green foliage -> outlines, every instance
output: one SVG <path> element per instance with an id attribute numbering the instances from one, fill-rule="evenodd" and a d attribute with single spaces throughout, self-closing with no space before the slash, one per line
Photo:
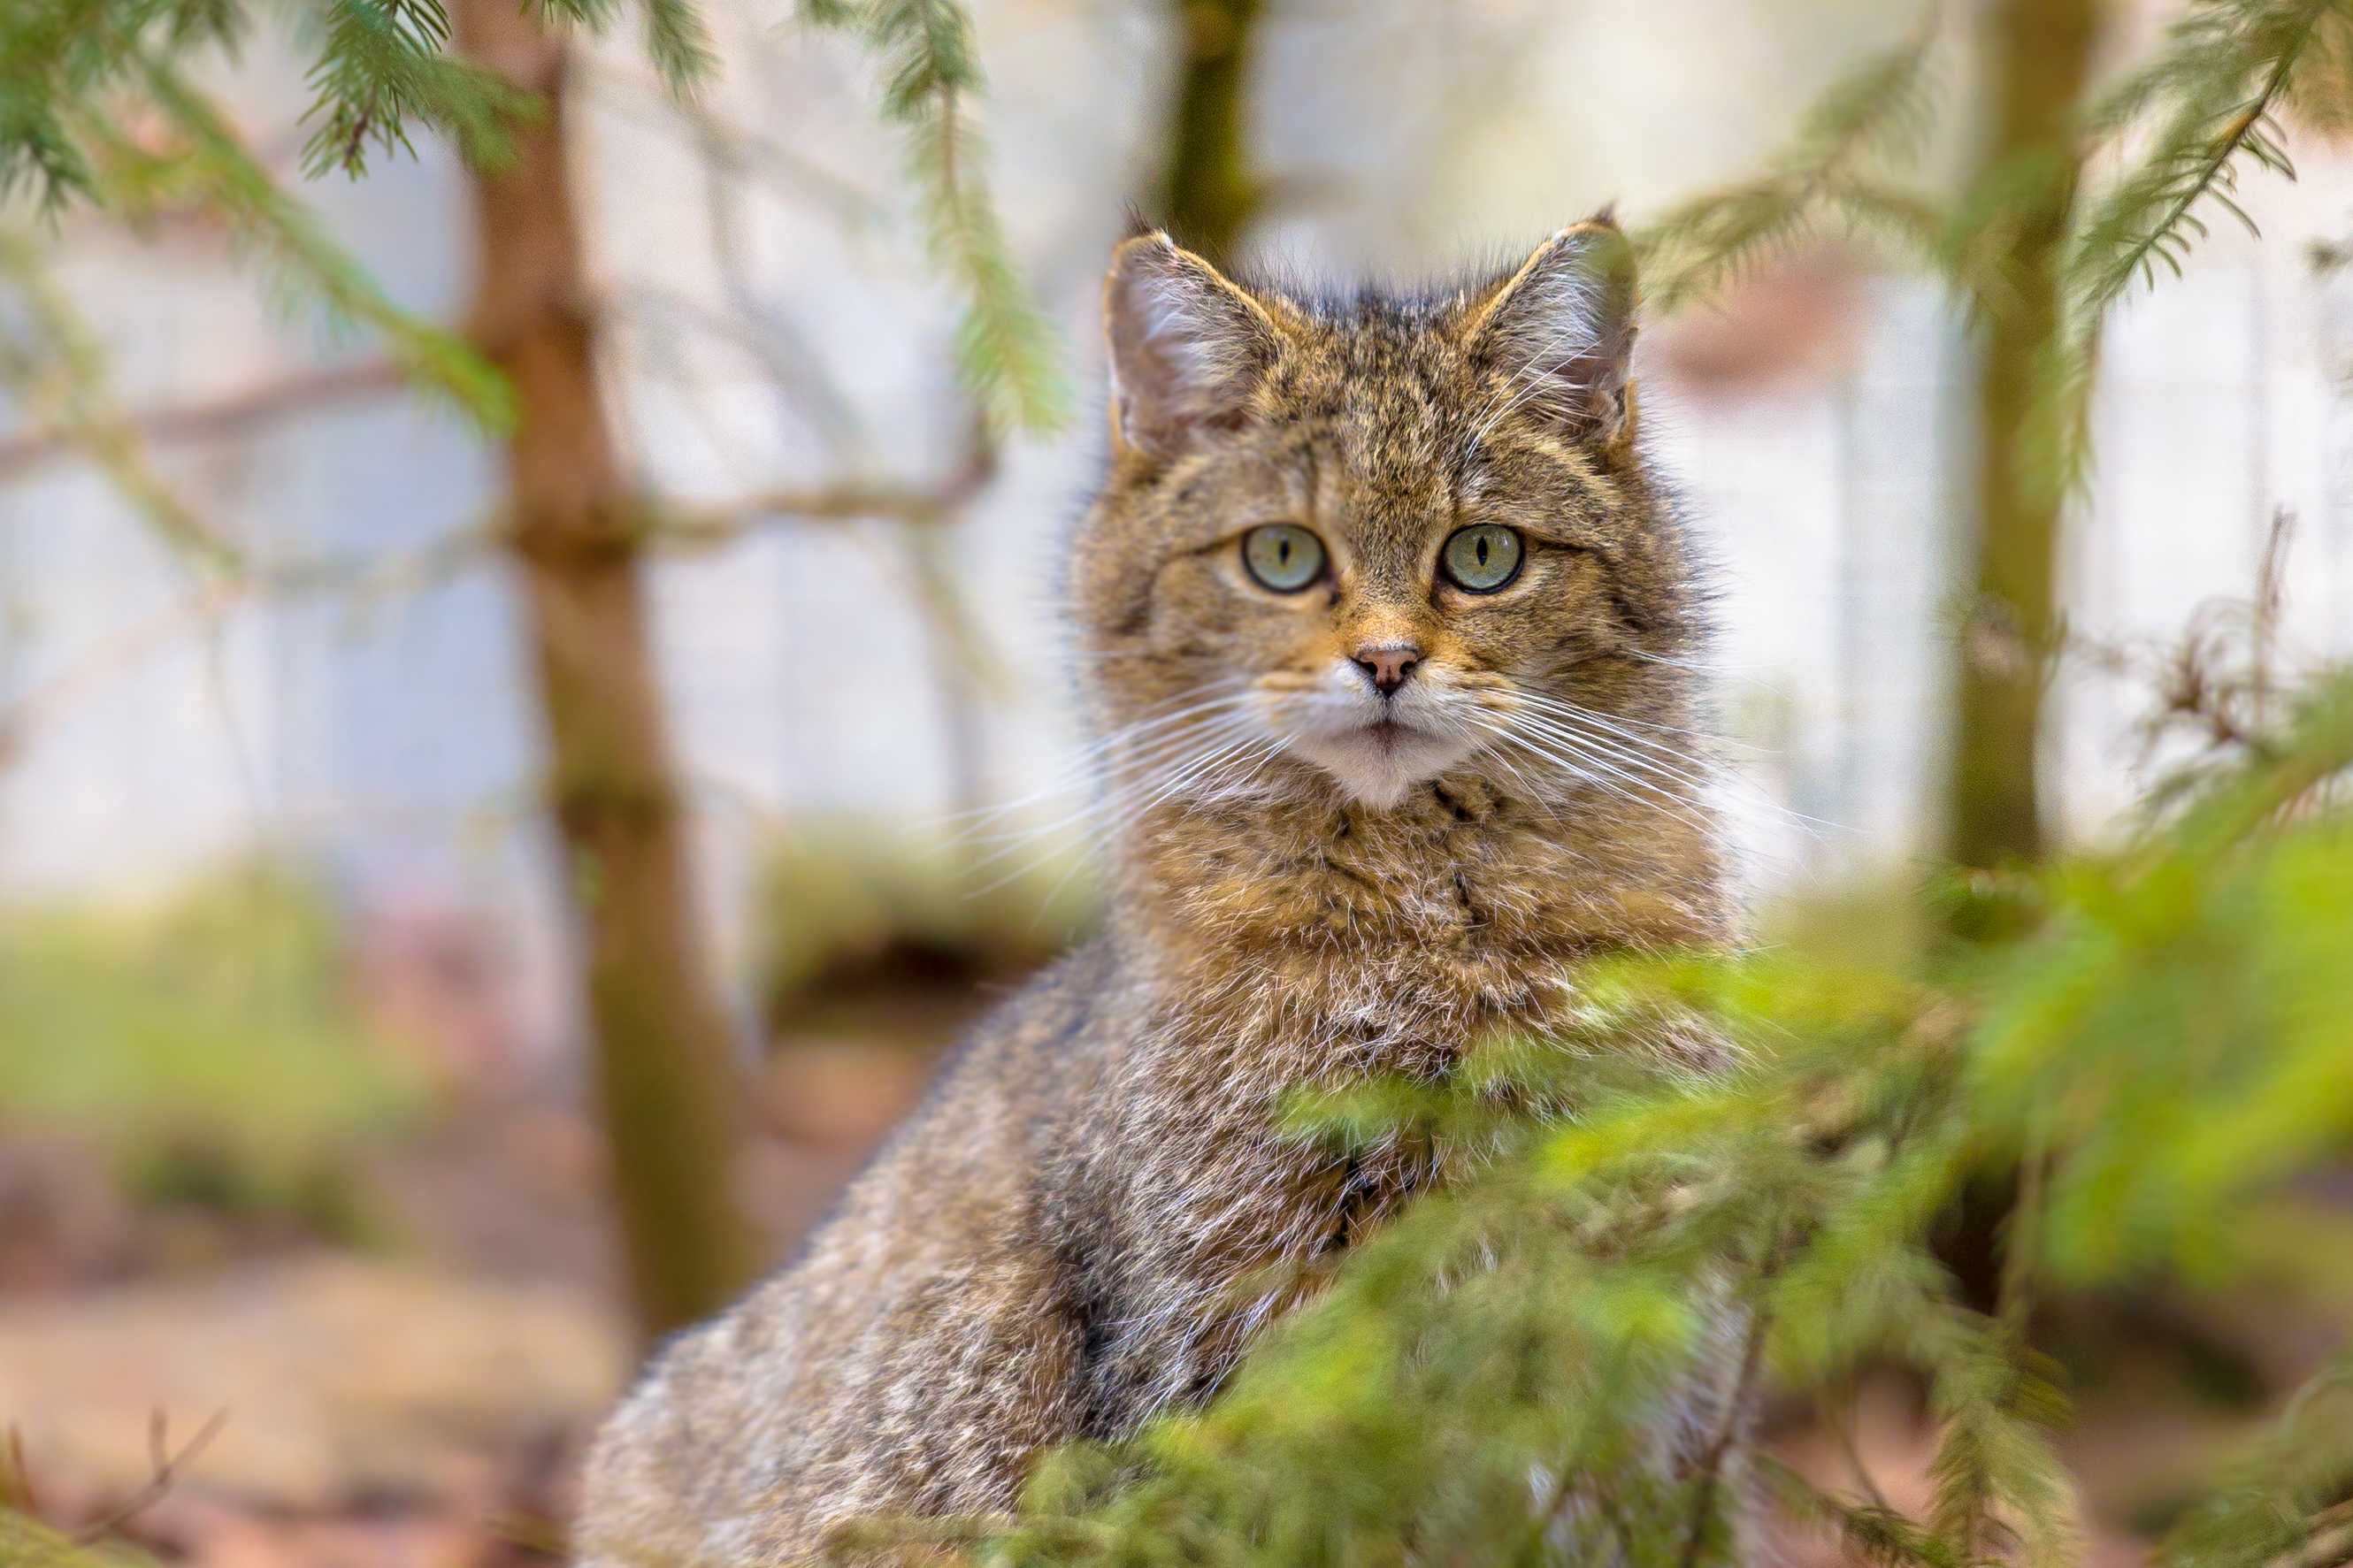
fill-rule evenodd
<path id="1" fill-rule="evenodd" d="M 968 14 L 956 0 L 805 0 L 801 15 L 811 25 L 855 35 L 876 57 L 882 73 L 882 111 L 905 132 L 908 172 L 931 256 L 967 299 L 955 341 L 958 366 L 998 428 L 1051 432 L 1068 419 L 1068 391 L 1060 373 L 1060 348 L 1055 330 L 1024 285 L 981 176 L 987 152 L 969 109 L 985 89 Z"/>
<path id="2" fill-rule="evenodd" d="M 377 335 L 419 389 L 439 395 L 495 430 L 510 427 L 517 413 L 511 385 L 458 337 L 413 317 L 390 300 L 357 259 L 327 235 L 313 213 L 252 163 L 214 106 L 168 68 L 159 68 L 148 77 L 154 102 L 180 134 L 173 150 L 152 155 L 130 142 L 110 141 L 107 193 L 113 210 L 136 226 L 175 205 L 198 205 L 216 215 L 260 272 L 273 302 L 289 316 L 308 315 L 323 326 L 353 328 Z"/>
<path id="3" fill-rule="evenodd" d="M 87 201 L 137 225 L 165 207 L 201 206 L 220 216 L 248 252 L 263 262 L 279 299 L 314 309 L 331 325 L 381 335 L 415 381 L 495 431 L 512 423 L 512 396 L 502 377 L 457 340 L 398 309 L 259 163 L 214 106 L 184 80 L 183 61 L 233 53 L 250 26 L 246 7 L 233 0 L 0 0 L 0 202 L 26 195 L 52 215 L 69 201 Z M 419 121 L 446 135 L 470 158 L 491 163 L 511 153 L 508 126 L 535 110 L 536 100 L 483 67 L 448 57 L 448 20 L 438 0 L 326 0 L 300 16 L 317 43 L 306 172 L 363 173 L 368 148 L 407 148 L 408 125 Z M 131 490 L 151 517 L 164 510 L 152 485 Z"/>
<path id="4" fill-rule="evenodd" d="M 195 208 L 213 214 L 263 271 L 274 299 L 289 312 L 381 338 L 415 384 L 495 432 L 510 426 L 516 412 L 506 380 L 458 339 L 398 308 L 351 255 L 259 164 L 215 105 L 185 79 L 184 62 L 233 51 L 249 25 L 243 5 L 216 0 L 0 0 L 0 201 L 26 195 L 50 215 L 70 201 L 87 202 L 137 228 L 166 213 Z M 470 159 L 492 163 L 511 154 L 510 126 L 537 111 L 537 100 L 484 68 L 446 55 L 449 24 L 438 0 L 322 0 L 323 10 L 301 14 L 321 42 L 312 74 L 314 133 L 303 155 L 307 173 L 363 173 L 368 148 L 407 148 L 408 125 L 419 121 L 448 136 Z M 183 540 L 191 528 L 160 488 L 142 479 L 125 485 L 132 500 Z M 130 478 L 128 426 L 92 416 L 68 428 L 79 438 L 109 425 L 117 458 L 104 465 L 119 482 Z M 104 393 L 76 355 L 51 355 L 47 365 L 80 382 L 69 399 L 95 406 Z M 27 308 L 55 326 L 71 313 L 54 291 Z M 29 253 L 33 241 L 21 234 L 6 240 L 13 253 Z M 90 334 L 71 327 L 49 331 L 53 341 Z"/>
<path id="5" fill-rule="evenodd" d="M 185 81 L 185 66 L 206 57 L 232 57 L 253 24 L 245 0 L 0 0 L 0 204 L 26 195 L 52 216 L 69 201 L 84 201 L 139 226 L 171 208 L 199 206 L 222 218 L 287 310 L 381 338 L 420 390 L 443 397 L 493 435 L 512 427 L 517 410 L 506 379 L 460 341 L 401 310 L 255 158 L 216 108 Z M 496 169 L 513 157 L 512 130 L 544 112 L 538 97 L 484 65 L 452 55 L 451 20 L 443 0 L 304 0 L 288 8 L 299 40 L 312 55 L 304 174 L 364 174 L 371 153 L 407 152 L 418 123 L 446 138 L 470 163 Z M 687 98 L 713 72 L 717 58 L 692 0 L 642 0 L 647 56 L 674 95 Z M 542 13 L 558 22 L 602 29 L 615 19 L 616 0 L 545 0 Z M 129 492 L 152 517 L 173 510 L 156 487 L 141 479 Z M 108 465 L 118 480 L 127 476 L 126 461 Z"/>
<path id="6" fill-rule="evenodd" d="M 180 54 L 234 47 L 245 32 L 242 9 L 216 0 L 6 0 L 0 6 L 0 201 L 30 188 L 47 208 L 93 190 L 93 179 L 86 144 L 86 115 L 100 111 L 120 94 L 136 91 L 136 78 L 160 49 Z"/>
<path id="7" fill-rule="evenodd" d="M 2095 133 L 2111 137 L 2145 121 L 2157 120 L 2156 135 L 2137 163 L 2086 216 L 2074 260 L 2084 308 L 2098 310 L 2124 294 L 2136 279 L 2152 279 L 2159 263 L 2177 272 L 2192 242 L 2208 232 L 2197 206 L 2209 201 L 2253 228 L 2234 197 L 2239 160 L 2292 177 L 2293 168 L 2273 117 L 2288 92 L 2297 65 L 2324 22 L 2343 13 L 2335 0 L 2202 0 L 2176 24 L 2158 56 L 2090 112 L 2089 125 Z"/>
<path id="8" fill-rule="evenodd" d="M 450 20 L 438 0 L 324 0 L 317 22 L 323 46 L 309 78 L 317 96 L 304 118 L 317 126 L 304 152 L 304 172 L 313 178 L 335 170 L 353 177 L 364 174 L 368 150 L 413 152 L 407 126 L 420 121 L 447 135 L 470 163 L 501 167 L 512 157 L 508 123 L 536 114 L 535 99 L 487 68 L 444 53 L 451 40 Z"/>
<path id="9" fill-rule="evenodd" d="M 198 207 L 221 219 L 285 313 L 382 340 L 414 384 L 497 435 L 511 428 L 518 414 L 512 385 L 465 342 L 402 310 L 251 153 L 217 108 L 185 79 L 189 63 L 233 56 L 253 25 L 246 0 L 0 0 L 0 205 L 26 197 L 46 215 L 84 201 L 138 228 L 170 212 Z M 885 114 L 906 130 L 910 172 L 932 257 L 968 300 L 955 349 L 961 371 L 1001 427 L 1058 428 L 1066 403 L 1056 334 L 1023 284 L 980 174 L 985 153 L 970 111 L 983 87 L 967 13 L 956 0 L 823 0 L 811 19 L 857 33 L 883 60 Z M 441 135 L 474 165 L 498 169 L 513 157 L 512 131 L 544 112 L 537 95 L 453 52 L 446 0 L 301 0 L 288 12 L 311 59 L 304 174 L 364 174 L 370 154 L 410 151 L 417 124 Z M 57 290 L 29 285 L 31 238 L 0 234 L 36 331 L 7 349 L 10 388 L 25 392 L 177 544 L 197 542 L 215 565 L 235 566 L 235 550 L 207 531 L 146 468 L 128 422 L 113 412 L 90 338 Z M 694 0 L 641 0 L 644 49 L 670 93 L 684 101 L 716 70 L 716 50 Z M 619 0 L 542 0 L 542 16 L 557 24 L 603 30 L 616 22 Z"/>
<path id="10" fill-rule="evenodd" d="M 1444 1083 L 1387 1081 L 1292 1107 L 1290 1130 L 1335 1155 L 1400 1140 L 1433 1146 L 1450 1180 L 1322 1278 L 1296 1281 L 1321 1298 L 1261 1337 L 1225 1393 L 1201 1413 L 1167 1416 L 1126 1446 L 1064 1449 L 1043 1463 L 1015 1518 L 867 1523 L 842 1538 L 846 1554 L 949 1543 L 985 1562 L 1105 1564 L 1620 1562 L 1684 1568 L 1735 1559 L 1750 1490 L 1889 1568 L 2075 1561 L 2074 1502 L 2052 1443 L 2066 1401 L 2026 1331 L 2039 1294 L 2249 1279 L 2245 1237 L 2286 1181 L 2353 1140 L 2353 821 L 2342 798 L 2353 764 L 2353 674 L 2316 688 L 2280 731 L 2179 796 L 2122 849 L 2063 864 L 2036 879 L 2040 922 L 2021 940 L 1927 979 L 1840 969 L 1781 954 L 1622 956 L 1587 969 L 1579 1019 L 1557 1037 L 1488 1040 Z M 2168 1568 L 2253 1568 L 2339 1545 L 2353 1486 L 2353 1381 L 2341 1363 L 2302 1394 L 2275 1434 L 2228 1467 L 2161 1549 Z M 1837 1405 L 1862 1372 L 1893 1363 L 1917 1374 L 1939 1432 L 1933 1506 L 1915 1519 L 1873 1496 L 1826 1493 L 1770 1461 L 1745 1479 L 1734 1437 L 1767 1386 Z M 1973 1310 L 1932 1250 L 1936 1226 L 1980 1169 L 2023 1172 L 1994 1309 Z M 1660 1432 L 1684 1417 L 1680 1461 L 1662 1463 Z"/>
<path id="11" fill-rule="evenodd" d="M 1890 175 L 1916 157 L 1934 125 L 1933 76 L 1936 34 L 1926 26 L 1902 47 L 1864 63 L 1831 84 L 1808 115 L 1793 144 L 1762 175 L 1676 207 L 1637 237 L 1645 279 L 1646 301 L 1654 311 L 1668 315 L 1720 291 L 1774 258 L 1819 237 L 1834 221 L 1855 234 L 1894 237 L 1914 250 L 1927 249 L 1940 220 L 1932 203 L 1891 183 Z"/>
<path id="12" fill-rule="evenodd" d="M 671 94 L 684 101 L 717 69 L 717 58 L 707 27 L 690 0 L 644 0 L 643 36 L 648 58 Z M 616 0 L 540 0 L 543 14 L 600 33 L 610 26 L 617 8 Z"/>
<path id="13" fill-rule="evenodd" d="M 258 263 L 280 309 L 331 326 L 352 325 L 376 332 L 417 385 L 496 428 L 512 424 L 513 391 L 505 379 L 455 336 L 418 320 L 395 304 L 353 256 L 325 234 L 310 210 L 269 179 L 238 149 L 211 105 L 168 71 L 157 70 L 157 100 L 174 114 L 185 135 L 171 152 L 152 153 L 123 140 L 105 142 L 98 174 L 113 209 L 127 222 L 142 226 L 170 212 L 201 205 L 220 217 L 241 249 Z M 216 573 L 235 576 L 248 565 L 242 545 L 207 521 L 155 471 L 132 420 L 116 404 L 104 353 L 81 314 L 50 274 L 40 245 L 26 233 L 0 227 L 0 300 L 12 308 L 0 313 L 0 385 L 32 420 L 54 432 L 98 468 L 167 544 Z"/>
<path id="14" fill-rule="evenodd" d="M 234 572 L 244 563 L 238 545 L 219 534 L 155 473 L 131 424 L 113 404 L 103 353 L 48 273 L 38 249 L 22 237 L 0 229 L 0 280 L 16 307 L 0 326 L 0 385 L 20 410 L 65 436 L 135 506 L 159 537 L 185 555 L 216 570 Z"/>
<path id="15" fill-rule="evenodd" d="M 2253 227 L 2235 194 L 2245 163 L 2291 179 L 2295 172 L 2276 118 L 2288 108 L 2324 130 L 2353 123 L 2353 5 L 2345 0 L 2192 0 L 2152 57 L 2081 112 L 2073 148 L 1994 163 L 1956 193 L 1913 183 L 1944 115 L 1935 91 L 1940 47 L 1933 11 L 1911 40 L 1841 78 L 1820 98 L 1791 146 L 1763 175 L 1679 206 L 1638 236 L 1651 305 L 1665 314 L 1704 300 L 1774 256 L 1836 231 L 1883 247 L 1936 275 L 1976 311 L 2000 315 L 2012 307 L 2005 260 L 2021 217 L 2059 192 L 2070 212 L 2058 269 L 2063 317 L 2036 372 L 2028 488 L 2042 495 L 2081 484 L 2089 466 L 2088 420 L 2105 318 L 2137 284 L 2180 268 L 2217 208 Z M 2106 179 L 2078 180 L 2084 171 L 2114 170 Z"/>
<path id="16" fill-rule="evenodd" d="M 306 1210 L 338 1205 L 331 1169 L 355 1147 L 408 1127 L 428 1105 L 422 1080 L 361 1025 L 350 1005 L 337 921 L 317 889 L 285 872 L 251 868 L 215 877 L 164 907 L 131 912 L 76 907 L 30 907 L 0 918 L 0 1119 L 75 1132 L 113 1152 L 131 1183 L 155 1196 L 191 1196 L 232 1211 L 289 1204 Z"/>
<path id="17" fill-rule="evenodd" d="M 26 1500 L 6 1494 L 6 1483 L 0 1483 L 0 1564 L 9 1568 L 154 1568 L 155 1558 L 130 1544 L 111 1537 L 93 1542 L 86 1541 L 58 1530 L 22 1509 Z"/>
<path id="18" fill-rule="evenodd" d="M 2108 311 L 2138 282 L 2154 280 L 2160 265 L 2177 276 L 2195 242 L 2209 233 L 2200 207 L 2217 205 L 2253 232 L 2256 226 L 2236 200 L 2238 170 L 2243 162 L 2292 180 L 2295 171 L 2274 117 L 2294 97 L 2318 101 L 2318 73 L 2309 73 L 2299 91 L 2299 66 L 2326 64 L 2326 37 L 2347 27 L 2353 13 L 2341 0 L 2195 0 L 2154 59 L 2087 112 L 2086 131 L 2094 149 L 2147 142 L 2137 160 L 2080 213 L 2072 247 L 2062 264 L 2068 317 L 2043 373 L 2037 482 L 2055 489 L 2080 484 L 2090 465 L 2089 419 L 2102 328 Z"/>
<path id="19" fill-rule="evenodd" d="M 90 146 L 94 140 L 115 140 L 150 102 L 152 72 L 207 53 L 232 53 L 252 26 L 248 8 L 236 0 L 6 0 L 0 13 L 0 199 L 28 187 L 43 205 L 102 198 Z M 315 97 L 305 117 L 315 128 L 303 157 L 306 173 L 364 174 L 368 151 L 408 150 L 410 125 L 420 121 L 446 137 L 472 161 L 496 165 L 511 151 L 506 128 L 532 111 L 533 98 L 483 66 L 450 57 L 451 22 L 443 0 L 307 0 L 290 13 L 314 58 L 308 78 Z M 645 25 L 649 57 L 676 91 L 688 92 L 707 78 L 714 61 L 700 17 L 684 0 L 647 0 Z M 552 0 L 544 10 L 558 20 L 600 27 L 612 20 L 611 0 Z"/>
<path id="20" fill-rule="evenodd" d="M 774 846 L 763 881 L 761 987 L 773 1019 L 780 1022 L 797 1011 L 809 994 L 833 982 L 851 982 L 908 956 L 934 966 L 949 980 L 1018 976 L 1084 937 L 1095 923 L 1096 890 L 1070 857 L 1048 857 L 1010 869 L 998 863 L 976 868 L 964 846 L 870 820 L 839 817 L 808 821 Z"/>
<path id="21" fill-rule="evenodd" d="M 2315 1378 L 2272 1428 L 2225 1462 L 2212 1495 L 2178 1524 L 2158 1561 L 2164 1568 L 2261 1568 L 2278 1562 L 2333 1563 L 2353 1552 L 2353 1510 L 2345 1501 L 2353 1491 L 2353 1356 L 2347 1356 Z M 2316 1531 L 2308 1522 L 2317 1516 L 2327 1521 Z"/>

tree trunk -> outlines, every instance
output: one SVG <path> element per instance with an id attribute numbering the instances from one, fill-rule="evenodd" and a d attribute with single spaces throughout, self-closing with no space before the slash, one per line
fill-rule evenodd
<path id="1" fill-rule="evenodd" d="M 2016 205 L 2014 238 L 2000 266 L 2009 298 L 1991 300 L 1979 376 L 1978 531 L 1976 540 L 1975 598 L 1962 634 L 1957 718 L 1948 796 L 1951 858 L 1963 867 L 1988 868 L 2039 859 L 2044 847 L 2037 767 L 2042 715 L 2056 626 L 2053 589 L 2063 499 L 2052 484 L 2035 482 L 2028 469 L 2036 376 L 2061 323 L 2057 271 L 2077 188 L 2078 161 L 2073 119 L 2084 90 L 2097 29 L 2097 0 L 1988 0 L 1982 52 L 1993 82 L 1994 117 L 1981 180 L 1995 180 Z"/>
<path id="2" fill-rule="evenodd" d="M 1252 46 L 1265 0 L 1184 0 L 1177 8 L 1185 29 L 1186 58 L 1180 85 L 1165 195 L 1166 221 L 1179 242 L 1216 261 L 1229 255 L 1259 205 L 1261 191 L 1245 153 L 1246 97 Z"/>
<path id="3" fill-rule="evenodd" d="M 510 555 L 525 596 L 548 752 L 548 804 L 566 855 L 569 889 L 585 944 L 585 999 L 611 1172 L 638 1327 L 650 1339 L 716 1310 L 747 1281 L 756 1254 L 731 1193 L 743 1096 L 731 1028 L 716 997 L 695 919 L 681 801 L 672 782 L 647 621 L 638 524 L 601 405 L 568 186 L 564 47 L 512 0 L 460 0 L 456 27 L 461 49 L 544 97 L 546 117 L 518 131 L 519 160 L 506 172 L 475 176 L 480 280 L 468 330 L 479 348 L 514 379 L 522 409 L 510 451 Z"/>

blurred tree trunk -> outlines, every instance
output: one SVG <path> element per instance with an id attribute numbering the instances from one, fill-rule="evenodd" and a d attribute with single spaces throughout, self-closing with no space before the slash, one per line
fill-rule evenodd
<path id="1" fill-rule="evenodd" d="M 460 48 L 544 97 L 546 118 L 518 132 L 519 161 L 504 173 L 475 176 L 480 277 L 469 331 L 481 352 L 514 378 L 522 409 L 510 451 L 510 556 L 524 591 L 549 754 L 549 805 L 567 856 L 569 889 L 586 939 L 586 1012 L 594 1037 L 596 1073 L 637 1318 L 649 1339 L 714 1310 L 745 1283 L 755 1263 L 751 1233 L 735 1210 L 732 1187 L 742 1096 L 731 1028 L 713 989 L 692 906 L 681 804 L 672 781 L 646 615 L 638 515 L 623 477 L 601 403 L 568 185 L 564 45 L 513 0 L 464 0 L 455 8 Z"/>
<path id="2" fill-rule="evenodd" d="M 1183 0 L 1177 8 L 1184 29 L 1186 51 L 1166 179 L 1165 220 L 1179 242 L 1213 259 L 1223 259 L 1239 241 L 1260 203 L 1261 190 L 1247 156 L 1245 135 L 1250 62 L 1265 0 Z"/>
<path id="3" fill-rule="evenodd" d="M 2036 382 L 2061 321 L 2057 272 L 2080 174 L 2074 121 L 2095 43 L 2100 0 L 1986 0 L 1982 55 L 1992 81 L 1992 121 L 1978 184 L 2015 204 L 2015 224 L 2007 253 L 1995 258 L 2009 298 L 1990 300 L 1978 384 L 1978 533 L 1975 542 L 1975 599 L 1962 631 L 1957 720 L 1947 800 L 1951 858 L 1964 868 L 1988 868 L 2040 858 L 2043 847 L 2037 745 L 2055 630 L 2054 580 L 2063 498 L 2054 485 L 2031 472 Z"/>

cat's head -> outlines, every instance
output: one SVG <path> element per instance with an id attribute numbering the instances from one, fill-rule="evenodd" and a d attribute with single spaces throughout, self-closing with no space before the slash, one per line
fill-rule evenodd
<path id="1" fill-rule="evenodd" d="M 1635 331 L 1634 259 L 1625 236 L 1606 216 L 1562 231 L 1517 267 L 1463 289 L 1424 297 L 1303 298 L 1232 280 L 1157 233 L 1122 245 L 1106 284 L 1113 458 L 1106 488 L 1074 543 L 1071 583 L 1081 654 L 1115 767 L 1169 800 L 1236 790 L 1332 788 L 1380 813 L 1441 776 L 1475 773 L 1510 793 L 1565 800 L 1581 790 L 1660 789 L 1676 769 L 1696 595 L 1674 531 L 1638 459 L 1628 363 Z"/>

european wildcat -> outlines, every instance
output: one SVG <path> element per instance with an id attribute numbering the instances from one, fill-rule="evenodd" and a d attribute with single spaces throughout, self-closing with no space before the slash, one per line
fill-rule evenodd
<path id="1" fill-rule="evenodd" d="M 1628 365 L 1635 302 L 1630 247 L 1607 217 L 1562 231 L 1510 274 L 1438 298 L 1304 300 L 1235 284 L 1156 233 L 1124 244 L 1106 282 L 1113 448 L 1108 479 L 1071 547 L 1069 585 L 1084 700 L 1101 743 L 1115 822 L 1110 928 L 988 1018 L 796 1263 L 663 1352 L 602 1434 L 588 1473 L 581 1550 L 593 1565 L 793 1561 L 816 1550 L 829 1522 L 868 1511 L 979 1511 L 1009 1506 L 1031 1453 L 1060 1439 L 1126 1434 L 1156 1407 L 1206 1397 L 1280 1298 L 1238 1299 L 1242 1284 L 1334 1252 L 1430 1176 L 1407 1154 L 1343 1163 L 1275 1136 L 1270 1111 L 1283 1088 L 1380 1070 L 1439 1074 L 1479 1030 L 1558 1017 L 1577 959 L 1599 949 L 1722 941 L 1729 909 L 1689 742 L 1700 605 L 1677 526 L 1637 449 Z"/>

